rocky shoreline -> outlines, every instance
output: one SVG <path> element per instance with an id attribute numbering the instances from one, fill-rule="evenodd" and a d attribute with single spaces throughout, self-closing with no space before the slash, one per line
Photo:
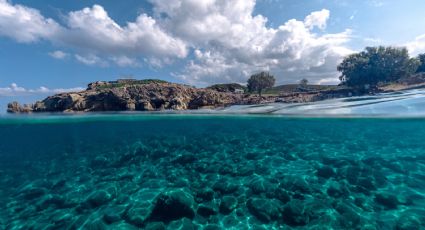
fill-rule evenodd
<path id="1" fill-rule="evenodd" d="M 108 111 L 147 111 L 170 110 L 188 110 L 208 108 L 215 108 L 233 105 L 256 104 L 282 102 L 290 103 L 309 102 L 333 98 L 352 96 L 353 92 L 351 90 L 343 89 L 328 91 L 298 92 L 285 93 L 275 96 L 261 96 L 231 92 L 221 92 L 213 89 L 205 88 L 197 88 L 185 85 L 173 83 L 153 81 L 141 84 L 116 83 L 100 82 L 90 83 L 85 91 L 78 92 L 60 93 L 46 98 L 33 104 L 27 104 L 21 105 L 17 102 L 8 103 L 8 113 L 53 112 L 85 112 Z M 356 91 L 353 95 L 360 95 Z"/>
<path id="2" fill-rule="evenodd" d="M 329 99 L 365 95 L 365 91 L 355 90 L 352 88 L 342 87 L 326 90 L 302 90 L 294 92 L 282 92 L 277 95 L 273 95 L 259 96 L 237 92 L 216 90 L 212 88 L 197 88 L 186 85 L 166 82 L 158 80 L 130 80 L 132 81 L 124 80 L 112 82 L 98 82 L 90 83 L 85 91 L 78 92 L 60 93 L 46 98 L 33 104 L 26 104 L 22 105 L 17 102 L 12 102 L 8 104 L 7 113 L 55 112 L 89 112 L 112 111 L 148 111 L 171 110 L 180 110 L 211 109 L 235 105 L 246 105 L 270 103 L 301 103 L 319 101 Z M 425 83 L 421 82 L 414 82 L 414 84 L 407 84 L 403 83 L 387 85 L 379 89 L 377 92 L 383 92 L 403 90 L 414 87 L 424 87 Z"/>

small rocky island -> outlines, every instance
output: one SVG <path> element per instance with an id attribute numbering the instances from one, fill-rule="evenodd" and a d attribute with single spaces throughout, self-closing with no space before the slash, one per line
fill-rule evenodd
<path id="1" fill-rule="evenodd" d="M 304 92 L 288 92 L 276 95 L 264 95 L 260 96 L 253 94 L 244 93 L 243 85 L 235 84 L 224 84 L 216 85 L 206 88 L 196 88 L 192 86 L 167 82 L 160 80 L 149 79 L 145 80 L 123 79 L 115 81 L 100 81 L 89 84 L 86 90 L 79 92 L 60 93 L 46 98 L 33 104 L 29 104 L 21 105 L 16 102 L 8 103 L 8 112 L 13 113 L 46 112 L 71 112 L 118 111 L 147 111 L 170 110 L 189 110 L 210 108 L 209 109 L 222 107 L 239 104 L 252 104 L 282 102 L 305 102 L 321 100 L 326 98 L 341 97 L 352 95 L 352 92 L 343 89 L 323 91 L 311 90 Z"/>
<path id="2" fill-rule="evenodd" d="M 84 112 L 117 111 L 145 111 L 178 110 L 212 109 L 234 105 L 247 105 L 269 103 L 297 103 L 318 101 L 327 99 L 348 97 L 381 92 L 395 91 L 424 86 L 425 76 L 419 75 L 414 78 L 410 77 L 408 82 L 400 82 L 396 84 L 389 84 L 381 87 L 374 92 L 365 92 L 361 90 L 342 86 L 327 86 L 309 85 L 305 86 L 298 84 L 276 86 L 265 91 L 263 95 L 249 94 L 244 86 L 237 84 L 219 84 L 204 88 L 197 88 L 192 86 L 174 83 L 153 79 L 138 80 L 130 79 L 123 79 L 115 81 L 99 81 L 88 84 L 87 90 L 79 92 L 60 93 L 46 98 L 33 104 L 27 104 L 21 105 L 17 102 L 8 103 L 8 113 L 55 112 Z"/>
<path id="3" fill-rule="evenodd" d="M 241 100 L 242 95 L 220 92 L 208 89 L 199 89 L 186 85 L 171 83 L 159 80 L 142 80 L 122 79 L 122 80 L 106 82 L 100 81 L 89 84 L 86 90 L 79 92 L 60 93 L 46 98 L 33 104 L 25 105 L 20 106 L 17 102 L 13 102 L 8 105 L 8 112 L 60 112 L 81 111 L 85 112 L 98 111 L 149 111 L 169 109 L 172 110 L 181 110 L 205 108 L 210 107 L 225 106 L 230 104 L 234 104 Z"/>

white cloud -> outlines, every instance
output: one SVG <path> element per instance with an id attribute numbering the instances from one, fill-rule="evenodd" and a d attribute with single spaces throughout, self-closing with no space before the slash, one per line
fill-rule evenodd
<path id="1" fill-rule="evenodd" d="M 5 87 L 0 87 L 0 96 L 6 96 L 4 97 L 13 96 L 22 96 L 26 95 L 43 94 L 57 93 L 68 92 L 76 92 L 84 90 L 85 88 L 80 87 L 70 88 L 64 88 L 50 89 L 46 87 L 42 86 L 36 89 L 27 89 L 19 86 L 15 83 L 13 83 L 9 86 Z"/>
<path id="2" fill-rule="evenodd" d="M 109 64 L 106 61 L 97 56 L 93 54 L 83 55 L 76 54 L 75 57 L 75 58 L 77 61 L 82 63 L 86 65 L 93 66 L 100 66 L 105 67 Z"/>
<path id="3" fill-rule="evenodd" d="M 50 40 L 53 44 L 67 47 L 76 60 L 86 65 L 103 66 L 116 65 L 124 67 L 133 67 L 148 66 L 154 68 L 161 68 L 165 65 L 172 63 L 177 59 L 185 59 L 187 64 L 173 74 L 191 84 L 206 84 L 227 81 L 245 82 L 248 76 L 254 72 L 268 69 L 277 75 L 279 83 L 297 81 L 306 76 L 311 77 L 311 81 L 337 76 L 336 66 L 343 56 L 351 52 L 345 45 L 350 39 L 351 30 L 347 30 L 334 34 L 327 34 L 323 31 L 326 27 L 331 11 L 324 9 L 307 15 L 304 20 L 292 19 L 277 27 L 267 26 L 267 17 L 260 15 L 254 15 L 256 0 L 207 0 L 203 1 L 187 0 L 164 1 L 160 0 L 148 0 L 152 3 L 154 12 L 152 16 L 142 13 L 133 21 L 121 25 L 112 19 L 101 5 L 96 5 L 65 14 L 63 25 L 42 16 L 39 11 L 4 0 L 0 0 L 0 35 L 10 37 L 22 42 L 30 42 L 42 39 Z M 62 58 L 66 56 L 61 50 L 50 53 L 51 57 Z M 193 51 L 194 57 L 187 55 Z"/>
<path id="4" fill-rule="evenodd" d="M 363 42 L 370 43 L 381 43 L 383 42 L 382 39 L 376 38 L 369 37 L 362 39 L 365 41 Z"/>
<path id="5" fill-rule="evenodd" d="M 317 11 L 312 13 L 305 18 L 304 23 L 305 26 L 310 29 L 314 28 L 316 25 L 319 29 L 323 29 L 322 30 L 326 28 L 327 22 L 330 16 L 330 11 L 326 9 L 322 9 L 321 11 Z"/>
<path id="6" fill-rule="evenodd" d="M 20 5 L 12 5 L 6 0 L 0 0 L 0 35 L 12 38 L 19 42 L 26 43 L 37 41 L 41 39 L 50 39 L 58 33 L 59 33 L 61 29 L 58 23 L 51 19 L 43 17 L 38 10 L 27 7 Z"/>
<path id="7" fill-rule="evenodd" d="M 416 55 L 421 53 L 425 53 L 425 34 L 424 34 L 415 38 L 415 40 L 411 42 L 405 44 L 405 45 L 409 51 L 410 54 Z"/>
<path id="8" fill-rule="evenodd" d="M 48 52 L 49 56 L 50 56 L 56 59 L 65 59 L 68 55 L 68 53 L 62 52 L 64 51 L 57 50 L 49 53 Z"/>
<path id="9" fill-rule="evenodd" d="M 323 78 L 316 82 L 316 84 L 323 85 L 335 85 L 341 82 L 339 80 L 338 78 Z"/>
<path id="10" fill-rule="evenodd" d="M 126 56 L 120 56 L 118 57 L 112 57 L 111 60 L 119 66 L 122 67 L 139 67 L 140 65 L 140 63 L 134 58 L 130 58 Z"/>
<path id="11" fill-rule="evenodd" d="M 313 80 L 325 77 L 333 77 L 337 79 L 336 65 L 341 59 L 352 51 L 344 46 L 350 40 L 351 30 L 347 30 L 336 34 L 317 34 L 313 32 L 313 28 L 325 29 L 331 13 L 326 9 L 311 13 L 302 21 L 292 19 L 277 28 L 266 27 L 267 18 L 261 15 L 253 15 L 255 1 L 240 0 L 230 1 L 211 0 L 202 2 L 186 0 L 175 1 L 171 4 L 158 0 L 151 0 L 154 6 L 155 14 L 164 16 L 163 25 L 176 36 L 183 38 L 190 45 L 195 48 L 193 60 L 189 60 L 185 70 L 174 74 L 190 84 L 198 84 L 205 85 L 224 81 L 245 82 L 248 76 L 256 71 L 267 70 L 272 71 L 277 77 L 279 83 L 296 81 L 309 75 Z"/>
<path id="12" fill-rule="evenodd" d="M 140 14 L 134 22 L 128 22 L 125 26 L 121 26 L 116 23 L 100 5 L 94 5 L 93 7 L 71 12 L 65 16 L 66 25 L 60 25 L 52 19 L 44 17 L 35 9 L 12 3 L 6 0 L 0 0 L 0 35 L 9 37 L 21 42 L 33 42 L 43 39 L 49 40 L 54 43 L 75 48 L 78 55 L 82 57 L 81 52 L 94 56 L 106 56 L 119 65 L 123 63 L 123 56 L 128 57 L 127 63 L 131 58 L 144 57 L 165 58 L 169 57 L 176 58 L 183 58 L 187 56 L 188 51 L 185 43 L 181 40 L 170 35 L 162 30 L 155 19 L 145 14 Z M 92 60 L 88 61 L 86 58 L 77 58 L 85 64 L 94 62 Z M 50 53 L 53 58 L 61 57 L 61 53 Z"/>
<path id="13" fill-rule="evenodd" d="M 125 27 L 120 26 L 112 19 L 109 16 L 102 6 L 95 5 L 91 8 L 85 8 L 79 11 L 70 12 L 67 18 L 68 28 L 63 39 L 67 43 L 71 45 L 98 53 L 106 54 L 114 56 L 129 55 L 136 56 L 141 53 L 146 56 L 165 57 L 173 57 L 184 58 L 187 54 L 187 50 L 184 42 L 167 34 L 157 25 L 157 21 L 153 18 L 145 14 L 139 15 L 134 23 L 129 21 Z"/>

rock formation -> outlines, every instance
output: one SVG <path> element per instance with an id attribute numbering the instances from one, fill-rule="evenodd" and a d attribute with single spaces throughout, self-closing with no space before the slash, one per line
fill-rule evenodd
<path id="1" fill-rule="evenodd" d="M 257 104 L 281 102 L 290 103 L 301 103 L 317 101 L 328 99 L 364 95 L 365 93 L 350 88 L 340 87 L 336 89 L 301 92 L 282 92 L 278 95 L 260 97 L 256 95 L 248 94 L 244 94 L 238 91 L 222 90 L 222 87 L 234 84 L 223 84 L 219 87 L 197 88 L 191 86 L 167 82 L 153 79 L 141 80 L 124 79 L 110 82 L 99 81 L 89 84 L 86 90 L 79 92 L 62 93 L 50 96 L 43 100 L 30 105 L 21 105 L 17 102 L 9 103 L 7 111 L 11 113 L 52 112 L 84 112 L 107 111 L 146 111 L 169 110 L 187 110 L 207 108 L 215 108 L 239 104 Z"/>
<path id="2" fill-rule="evenodd" d="M 172 110 L 181 110 L 207 108 L 215 108 L 237 103 L 241 101 L 242 95 L 220 92 L 209 89 L 199 89 L 189 86 L 171 83 L 151 81 L 147 83 L 138 83 L 100 82 L 90 83 L 87 89 L 80 92 L 62 93 L 47 97 L 47 98 L 34 104 L 20 106 L 16 101 L 8 104 L 8 112 L 14 113 L 37 112 L 58 112 L 81 111 L 85 112 L 94 111 L 149 111 L 169 109 Z"/>

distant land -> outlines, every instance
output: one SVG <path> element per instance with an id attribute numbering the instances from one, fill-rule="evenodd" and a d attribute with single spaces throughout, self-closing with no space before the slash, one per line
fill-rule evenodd
<path id="1" fill-rule="evenodd" d="M 340 85 L 309 85 L 307 79 L 301 79 L 299 84 L 294 84 L 275 86 L 276 78 L 269 72 L 264 71 L 251 75 L 246 86 L 236 83 L 218 84 L 203 88 L 197 88 L 193 86 L 168 82 L 156 79 L 137 80 L 133 79 L 119 79 L 115 81 L 99 81 L 88 84 L 87 89 L 79 92 L 60 93 L 34 103 L 21 105 L 17 102 L 8 103 L 7 113 L 55 112 L 86 112 L 109 111 L 141 111 L 209 109 L 234 105 L 258 104 L 267 103 L 294 103 L 311 102 L 329 99 L 357 96 L 419 88 L 425 88 L 425 54 L 421 54 L 416 57 L 410 57 L 408 51 L 405 47 L 366 47 L 364 51 L 349 55 L 336 67 L 340 74 Z"/>
<path id="2" fill-rule="evenodd" d="M 27 104 L 21 105 L 17 102 L 8 103 L 7 113 L 55 112 L 85 112 L 108 111 L 144 111 L 177 110 L 210 109 L 235 105 L 242 105 L 272 103 L 294 103 L 311 102 L 329 99 L 397 91 L 416 88 L 425 88 L 425 74 L 417 74 L 407 78 L 381 85 L 375 91 L 364 91 L 346 86 L 332 85 L 307 85 L 295 84 L 281 85 L 266 89 L 261 97 L 255 94 L 248 92 L 245 86 L 236 83 L 228 84 L 218 84 L 205 88 L 201 88 L 154 79 L 137 80 L 133 79 L 120 79 L 116 81 L 101 81 L 90 83 L 85 91 L 61 93 L 46 98 L 33 104 Z"/>

